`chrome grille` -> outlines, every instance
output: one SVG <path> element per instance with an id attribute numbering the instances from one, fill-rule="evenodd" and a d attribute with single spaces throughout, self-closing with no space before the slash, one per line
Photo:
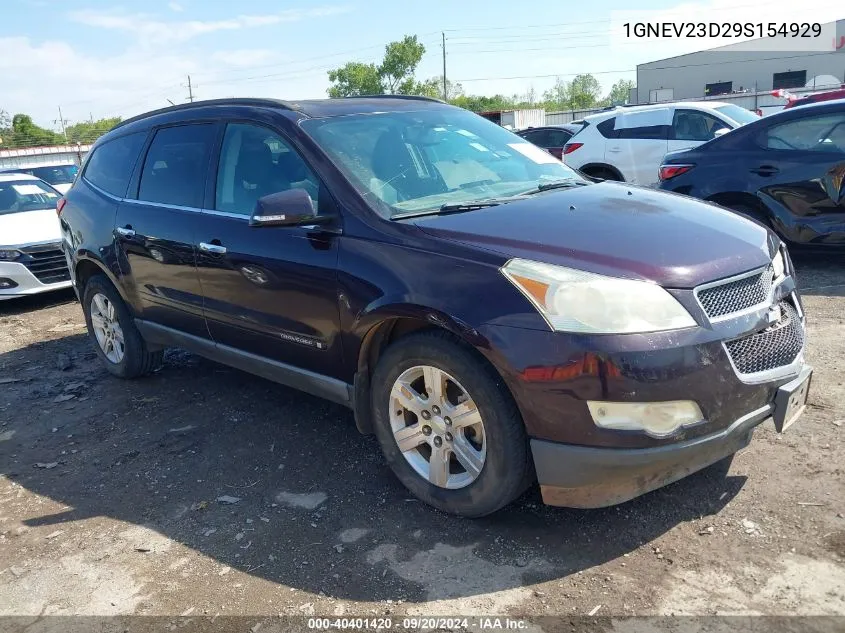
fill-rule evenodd
<path id="1" fill-rule="evenodd" d="M 754 374 L 789 365 L 795 360 L 803 348 L 804 342 L 804 330 L 796 309 L 789 301 L 783 301 L 779 303 L 781 311 L 781 319 L 767 329 L 746 337 L 724 343 L 727 351 L 737 371 L 741 374 Z"/>
<path id="2" fill-rule="evenodd" d="M 773 269 L 770 265 L 764 271 L 697 291 L 697 297 L 702 307 L 710 319 L 718 318 L 758 306 L 766 303 L 769 298 L 773 282 L 774 274 Z"/>
<path id="3" fill-rule="evenodd" d="M 70 276 L 65 256 L 59 244 L 46 244 L 21 249 L 25 255 L 20 262 L 29 269 L 42 284 L 51 284 L 69 280 Z"/>

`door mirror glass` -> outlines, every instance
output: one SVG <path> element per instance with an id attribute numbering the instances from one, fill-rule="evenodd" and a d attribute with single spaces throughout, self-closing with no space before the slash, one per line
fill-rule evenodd
<path id="1" fill-rule="evenodd" d="M 714 131 L 714 137 L 719 137 L 725 134 L 731 130 L 727 127 L 723 127 L 718 129 Z"/>
<path id="2" fill-rule="evenodd" d="M 293 226 L 319 223 L 312 199 L 306 190 L 301 188 L 294 188 L 263 196 L 257 200 L 254 211 L 250 219 L 250 226 Z"/>

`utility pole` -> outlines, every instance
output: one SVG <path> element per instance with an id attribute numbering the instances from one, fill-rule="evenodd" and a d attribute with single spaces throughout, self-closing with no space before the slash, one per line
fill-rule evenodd
<path id="1" fill-rule="evenodd" d="M 69 141 L 67 136 L 65 124 L 70 121 L 64 121 L 60 105 L 58 107 L 59 119 L 53 123 L 58 123 L 60 126 L 66 143 Z"/>
<path id="2" fill-rule="evenodd" d="M 194 99 L 192 88 L 191 78 L 189 74 L 187 77 L 188 81 L 187 88 L 188 86 L 189 98 L 189 102 L 193 103 Z"/>
<path id="3" fill-rule="evenodd" d="M 447 101 L 448 97 L 447 88 L 446 65 L 446 47 L 445 32 L 442 32 L 442 49 L 443 71 L 443 100 Z"/>

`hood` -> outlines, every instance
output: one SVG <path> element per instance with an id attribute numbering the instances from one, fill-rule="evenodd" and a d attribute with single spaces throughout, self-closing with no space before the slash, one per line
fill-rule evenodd
<path id="1" fill-rule="evenodd" d="M 66 194 L 70 189 L 72 187 L 72 183 L 66 183 L 62 184 L 56 184 L 50 185 L 62 194 Z"/>
<path id="2" fill-rule="evenodd" d="M 59 220 L 54 209 L 47 209 L 6 214 L 0 214 L 0 246 L 12 246 L 46 242 L 61 242 L 61 236 Z"/>
<path id="3" fill-rule="evenodd" d="M 777 247 L 777 239 L 761 226 L 714 205 L 676 194 L 616 183 L 601 183 L 592 185 L 540 194 L 523 200 L 459 214 L 420 217 L 412 221 L 423 231 L 431 235 L 496 252 L 507 258 L 518 257 L 618 277 L 653 281 L 669 288 L 689 288 L 768 264 Z"/>

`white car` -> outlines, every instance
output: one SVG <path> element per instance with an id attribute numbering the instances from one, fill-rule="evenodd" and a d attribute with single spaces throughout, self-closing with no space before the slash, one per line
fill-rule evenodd
<path id="1" fill-rule="evenodd" d="M 20 173 L 32 175 L 46 182 L 63 195 L 70 189 L 78 171 L 78 167 L 72 163 L 62 163 L 49 165 L 27 166 L 12 168 L 4 168 L 0 173 Z"/>
<path id="2" fill-rule="evenodd" d="M 55 207 L 62 194 L 38 178 L 24 174 L 0 174 L 0 300 L 7 299 L 70 287 L 71 283 L 66 259 L 61 246 L 60 226 Z"/>
<path id="3" fill-rule="evenodd" d="M 570 139 L 564 148 L 564 162 L 589 176 L 652 186 L 659 181 L 658 172 L 662 159 L 668 152 L 695 147 L 721 134 L 758 119 L 757 114 L 733 104 L 709 101 L 620 107 L 583 118 L 586 125 Z"/>

